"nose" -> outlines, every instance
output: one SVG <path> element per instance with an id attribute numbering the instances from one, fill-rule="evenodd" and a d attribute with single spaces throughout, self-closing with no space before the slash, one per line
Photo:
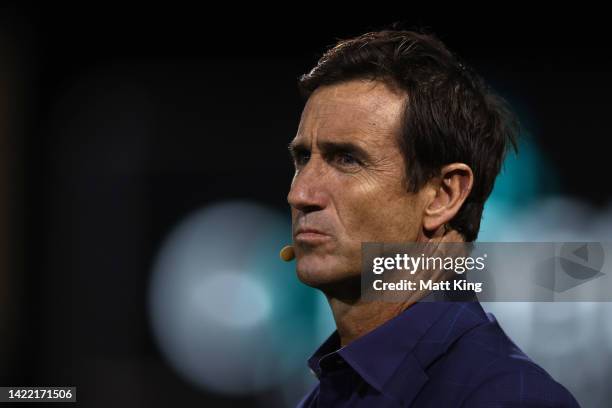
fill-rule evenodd
<path id="1" fill-rule="evenodd" d="M 323 168 L 324 164 L 313 156 L 306 165 L 297 171 L 293 179 L 287 199 L 291 207 L 304 213 L 319 211 L 325 208 L 329 200 L 328 191 L 326 187 L 326 182 L 325 171 Z"/>

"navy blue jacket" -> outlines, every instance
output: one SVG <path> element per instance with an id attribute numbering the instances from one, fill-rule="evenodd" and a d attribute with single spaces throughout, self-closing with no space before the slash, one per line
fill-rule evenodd
<path id="1" fill-rule="evenodd" d="M 579 407 L 578 403 L 569 392 L 546 372 L 527 357 L 506 335 L 492 314 L 484 312 L 480 304 L 476 302 L 420 302 L 413 305 L 401 314 L 340 349 L 339 335 L 335 331 L 307 362 L 319 381 L 315 388 L 299 402 L 299 407 L 539 407 Z"/>

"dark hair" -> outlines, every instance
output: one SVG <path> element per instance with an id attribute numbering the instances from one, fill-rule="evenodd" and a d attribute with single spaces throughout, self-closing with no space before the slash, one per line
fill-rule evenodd
<path id="1" fill-rule="evenodd" d="M 475 176 L 472 190 L 456 216 L 449 222 L 449 226 L 461 233 L 466 241 L 473 241 L 477 238 L 484 204 L 492 190 L 509 145 L 517 152 L 518 121 L 504 100 L 493 92 L 480 77 L 462 63 L 433 35 L 410 31 L 385 30 L 363 34 L 355 38 L 341 41 L 326 51 L 312 70 L 299 78 L 299 88 L 307 99 L 318 87 L 358 79 L 380 80 L 390 86 L 405 91 L 408 99 L 403 117 L 403 130 L 398 141 L 406 162 L 408 190 L 416 192 L 431 178 L 437 176 L 443 165 L 460 161 L 470 166 Z"/>

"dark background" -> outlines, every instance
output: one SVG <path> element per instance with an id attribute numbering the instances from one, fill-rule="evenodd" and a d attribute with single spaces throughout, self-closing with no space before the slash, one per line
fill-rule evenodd
<path id="1" fill-rule="evenodd" d="M 118 392 L 126 406 L 166 406 L 179 394 L 182 406 L 226 406 L 255 403 L 261 396 L 234 398 L 203 392 L 180 380 L 163 362 L 153 341 L 147 319 L 145 286 L 153 257 L 165 235 L 181 217 L 209 202 L 246 197 L 288 212 L 285 198 L 293 171 L 285 148 L 294 135 L 302 105 L 296 90 L 296 77 L 312 68 L 321 52 L 338 38 L 346 38 L 399 21 L 407 27 L 428 27 L 516 106 L 524 124 L 556 169 L 560 191 L 598 207 L 608 204 L 612 194 L 608 177 L 612 62 L 607 23 L 576 14 L 560 19 L 508 17 L 501 6 L 486 17 L 458 18 L 454 11 L 443 14 L 407 12 L 379 18 L 331 17 L 319 10 L 238 10 L 223 16 L 211 10 L 105 8 L 101 5 L 84 8 L 4 8 L 0 21 L 2 80 L 1 227 L 2 238 L 0 385 L 78 385 L 80 401 L 90 406 L 112 406 Z"/>

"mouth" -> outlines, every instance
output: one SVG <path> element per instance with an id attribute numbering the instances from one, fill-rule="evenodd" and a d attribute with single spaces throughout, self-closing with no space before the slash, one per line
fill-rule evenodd
<path id="1" fill-rule="evenodd" d="M 296 243 L 313 244 L 322 243 L 330 239 L 330 235 L 327 234 L 319 230 L 311 228 L 299 228 L 294 235 L 294 240 Z"/>

